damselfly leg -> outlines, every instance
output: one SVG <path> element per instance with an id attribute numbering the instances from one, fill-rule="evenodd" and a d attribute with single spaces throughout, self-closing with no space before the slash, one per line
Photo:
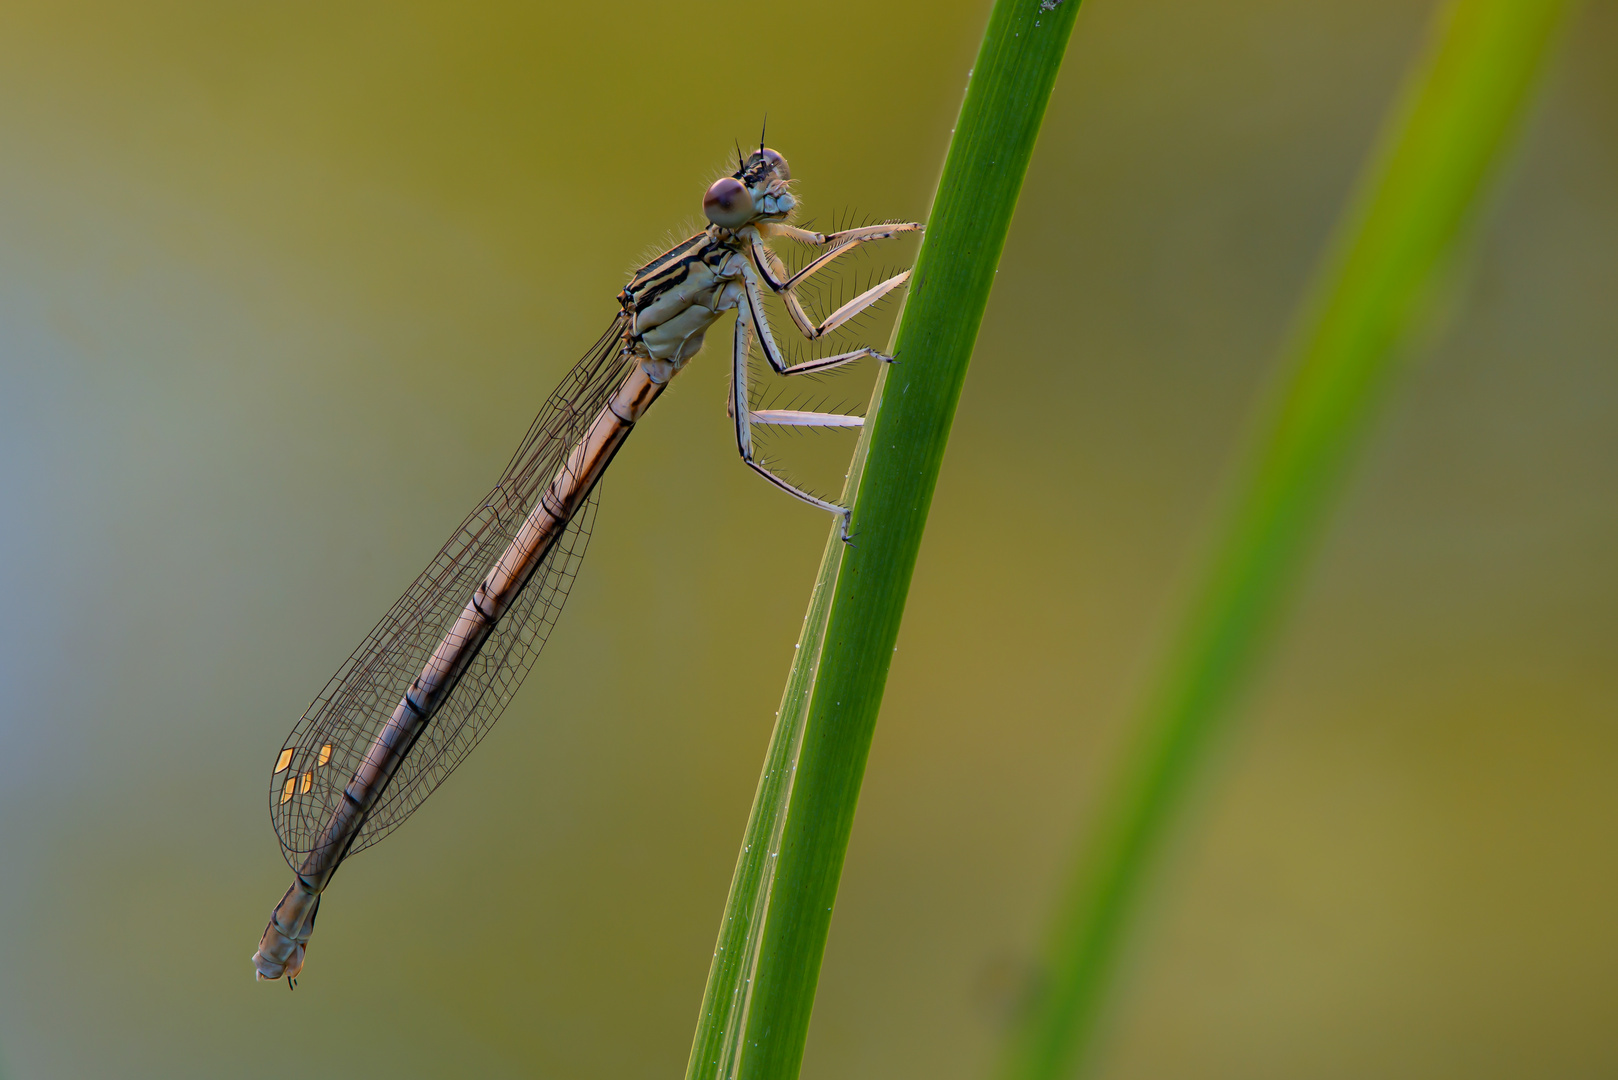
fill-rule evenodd
<path id="1" fill-rule="evenodd" d="M 821 234 L 787 225 L 774 225 L 771 233 L 812 246 L 829 247 L 827 251 L 789 277 L 784 274 L 779 258 L 757 237 L 751 247 L 755 263 L 766 285 L 781 296 L 793 321 L 806 338 L 814 340 L 835 329 L 908 280 L 909 271 L 902 272 L 882 282 L 844 304 L 818 325 L 809 317 L 796 293 L 797 287 L 843 255 L 864 243 L 922 229 L 919 223 L 892 222 L 827 234 Z M 863 350 L 857 355 L 873 355 L 875 350 Z M 825 370 L 825 365 L 811 370 Z"/>
<path id="2" fill-rule="evenodd" d="M 804 502 L 839 516 L 842 522 L 842 540 L 849 541 L 849 509 L 820 498 L 787 481 L 754 456 L 751 427 L 757 423 L 811 427 L 859 427 L 864 419 L 858 416 L 791 410 L 753 410 L 749 407 L 748 360 L 754 327 L 750 311 L 739 310 L 734 333 L 731 412 L 735 422 L 738 449 L 744 463 L 774 486 Z"/>
<path id="3" fill-rule="evenodd" d="M 739 306 L 734 338 L 731 412 L 736 424 L 738 450 L 745 464 L 779 489 L 800 500 L 842 517 L 841 538 L 850 542 L 850 509 L 812 494 L 786 480 L 754 455 L 751 428 L 754 423 L 809 427 L 860 427 L 862 417 L 795 410 L 751 410 L 748 403 L 747 361 L 755 332 L 766 360 L 778 375 L 821 373 L 868 356 L 890 363 L 893 358 L 868 346 L 846 352 L 789 365 L 776 342 L 760 296 L 760 280 L 783 299 L 795 325 L 810 340 L 818 339 L 872 306 L 908 279 L 909 270 L 886 279 L 845 303 L 818 325 L 809 318 L 795 292 L 797 286 L 858 244 L 920 229 L 916 223 L 891 223 L 824 235 L 786 226 L 772 226 L 772 234 L 831 249 L 788 278 L 778 257 L 756 233 L 751 241 L 752 265 L 741 264 L 745 301 Z"/>
<path id="4" fill-rule="evenodd" d="M 893 358 L 868 346 L 790 365 L 776 343 L 759 289 L 759 279 L 786 302 L 786 310 L 806 339 L 822 338 L 886 296 L 909 279 L 909 269 L 877 283 L 815 325 L 796 294 L 798 285 L 859 244 L 906 232 L 917 232 L 922 225 L 907 222 L 876 225 L 828 235 L 775 224 L 771 232 L 804 243 L 833 248 L 787 278 L 779 258 L 757 234 L 752 237 L 752 265 L 741 263 L 744 296 L 736 314 L 736 332 L 731 359 L 731 414 L 736 422 L 736 449 L 750 469 L 789 495 L 841 517 L 843 541 L 849 542 L 849 508 L 811 494 L 782 476 L 752 453 L 752 424 L 783 424 L 795 427 L 859 427 L 865 421 L 861 417 L 796 410 L 752 410 L 748 404 L 748 357 L 754 333 L 771 369 L 781 376 L 802 376 L 835 368 L 867 356 L 891 363 Z"/>

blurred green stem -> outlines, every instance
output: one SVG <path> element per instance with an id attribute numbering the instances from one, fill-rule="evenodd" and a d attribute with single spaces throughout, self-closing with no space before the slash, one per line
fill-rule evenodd
<path id="1" fill-rule="evenodd" d="M 1072 1074 L 1091 1039 L 1122 940 L 1174 815 L 1210 743 L 1209 737 L 1256 665 L 1355 446 L 1372 417 L 1398 351 L 1429 301 L 1448 253 L 1507 144 L 1565 6 L 1558 0 L 1458 0 L 1443 11 L 1429 48 L 1412 74 L 1326 260 L 1244 468 L 1239 470 L 1229 511 L 1187 613 L 1132 727 L 1134 741 L 1084 848 L 1070 892 L 1056 914 L 1037 998 L 1009 1043 L 1001 1074 L 1009 1080 L 1055 1080 Z"/>
<path id="2" fill-rule="evenodd" d="M 799 1071 L 828 928 L 866 760 L 911 577 L 959 394 L 1024 176 L 1080 0 L 996 0 L 947 156 L 895 341 L 898 364 L 879 375 L 877 398 L 855 456 L 845 499 L 852 499 L 855 547 L 829 539 L 738 860 L 688 1065 L 687 1078 L 792 1078 Z"/>

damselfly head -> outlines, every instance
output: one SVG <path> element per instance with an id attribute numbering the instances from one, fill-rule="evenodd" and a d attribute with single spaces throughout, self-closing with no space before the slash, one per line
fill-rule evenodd
<path id="1" fill-rule="evenodd" d="M 732 176 L 722 178 L 709 187 L 704 199 L 704 214 L 713 223 L 727 229 L 737 229 L 755 220 L 783 220 L 791 214 L 796 202 L 788 190 L 791 175 L 786 159 L 772 149 L 762 147 L 744 161 Z"/>

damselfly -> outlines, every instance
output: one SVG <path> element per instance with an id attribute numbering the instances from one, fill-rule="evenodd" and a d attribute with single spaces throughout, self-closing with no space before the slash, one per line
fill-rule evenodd
<path id="1" fill-rule="evenodd" d="M 619 294 L 620 313 L 545 403 L 497 484 L 343 665 L 295 726 L 275 760 L 270 791 L 271 817 L 295 880 L 275 909 L 253 960 L 259 979 L 295 978 L 301 970 L 321 896 L 343 859 L 383 838 L 407 818 L 467 755 L 502 712 L 543 647 L 577 573 L 593 522 L 596 484 L 635 424 L 703 343 L 705 333 L 722 313 L 735 309 L 730 407 L 742 461 L 786 493 L 841 517 L 843 540 L 849 540 L 849 510 L 789 482 L 754 454 L 753 426 L 854 427 L 861 417 L 812 411 L 751 408 L 747 362 L 755 339 L 768 365 L 781 376 L 823 372 L 862 358 L 893 359 L 869 346 L 788 364 L 766 318 L 763 289 L 776 293 L 799 332 L 813 341 L 837 329 L 904 283 L 908 271 L 881 280 L 815 323 L 798 297 L 798 287 L 860 244 L 922 229 L 917 223 L 892 222 L 822 234 L 789 224 L 796 205 L 787 161 L 761 143 L 759 149 L 707 189 L 703 204 L 709 226 L 646 264 Z M 821 250 L 791 275 L 768 242 L 780 238 Z"/>

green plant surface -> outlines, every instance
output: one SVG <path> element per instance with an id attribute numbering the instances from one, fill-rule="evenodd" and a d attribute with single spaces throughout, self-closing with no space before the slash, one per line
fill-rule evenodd
<path id="1" fill-rule="evenodd" d="M 1053 1080 L 1071 1075 L 1084 1058 L 1118 953 L 1157 855 L 1217 726 L 1260 659 L 1359 439 L 1368 427 L 1396 361 L 1439 285 L 1442 270 L 1489 177 L 1504 155 L 1566 5 L 1558 0 L 1460 0 L 1441 11 L 1430 45 L 1410 77 L 1324 263 L 1261 420 L 1189 607 L 1132 725 L 1132 744 L 1083 848 L 1070 892 L 1058 909 L 1045 952 L 1040 990 L 1010 1042 L 1001 1073 L 1008 1080 Z"/>
<path id="2" fill-rule="evenodd" d="M 948 151 L 893 348 L 899 363 L 883 371 L 843 497 L 853 505 L 853 546 L 829 538 L 736 867 L 688 1066 L 687 1077 L 796 1077 L 801 1062 L 823 953 L 863 773 L 917 555 L 959 396 L 1024 176 L 1079 6 L 1079 0 L 996 0 Z"/>

